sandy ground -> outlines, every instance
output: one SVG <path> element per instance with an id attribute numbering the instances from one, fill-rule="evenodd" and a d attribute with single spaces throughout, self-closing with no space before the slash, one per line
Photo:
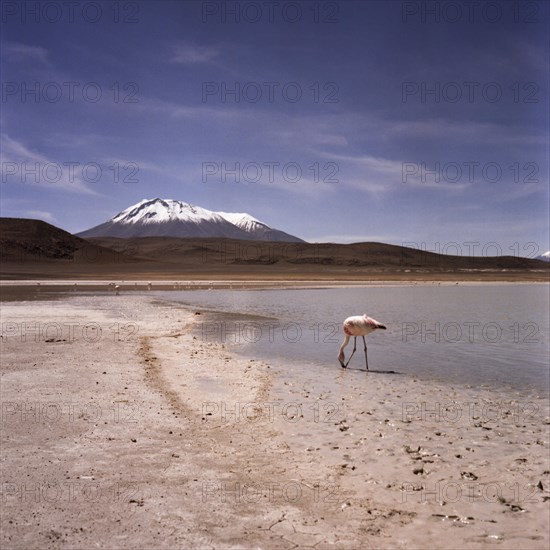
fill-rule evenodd
<path id="1" fill-rule="evenodd" d="M 284 368 L 237 356 L 221 344 L 202 341 L 196 327 L 205 316 L 144 295 L 77 296 L 57 301 L 10 302 L 2 304 L 1 547 L 8 549 L 55 548 L 211 548 L 454 549 L 461 548 L 546 549 L 550 543 L 550 472 L 548 403 L 535 395 L 498 394 L 486 388 L 462 388 L 434 384 L 382 371 L 368 373 L 334 366 L 334 377 L 327 383 L 290 365 Z"/>

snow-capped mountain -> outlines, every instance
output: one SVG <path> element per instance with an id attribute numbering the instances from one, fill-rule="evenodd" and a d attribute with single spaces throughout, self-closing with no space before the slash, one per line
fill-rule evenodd
<path id="1" fill-rule="evenodd" d="M 253 239 L 262 240 L 278 240 L 271 238 L 271 236 L 274 230 L 272 229 L 264 223 L 260 221 L 248 214 L 244 213 L 236 213 L 216 212 L 221 216 L 228 221 L 248 233 Z"/>
<path id="2" fill-rule="evenodd" d="M 293 242 L 305 242 L 300 239 L 284 232 L 270 227 L 246 213 L 235 213 L 215 212 L 177 200 L 155 198 L 143 200 L 115 215 L 111 220 L 77 234 L 81 237 L 116 237 L 125 238 L 148 237 L 156 237 L 160 236 L 193 238 L 200 237 L 216 237 L 255 240 L 263 240 Z"/>
<path id="3" fill-rule="evenodd" d="M 535 258 L 537 259 L 545 261 L 549 261 L 550 263 L 550 251 L 548 251 Z"/>

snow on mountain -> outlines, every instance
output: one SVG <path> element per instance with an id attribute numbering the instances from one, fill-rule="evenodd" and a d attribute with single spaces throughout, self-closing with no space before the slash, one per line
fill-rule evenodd
<path id="1" fill-rule="evenodd" d="M 271 238 L 274 231 L 269 226 L 246 213 L 236 213 L 216 212 L 221 216 L 241 229 L 252 235 L 255 239 L 262 240 L 275 240 Z"/>
<path id="2" fill-rule="evenodd" d="M 545 261 L 550 261 L 550 251 L 548 251 L 538 256 L 538 258 L 537 259 Z"/>
<path id="3" fill-rule="evenodd" d="M 261 222 L 255 218 L 248 214 L 244 213 L 238 213 L 216 212 L 221 216 L 232 223 L 240 227 L 243 227 L 247 225 L 253 225 L 255 224 L 266 225 Z"/>
<path id="4" fill-rule="evenodd" d="M 198 223 L 205 221 L 221 221 L 221 217 L 214 212 L 179 201 L 173 200 L 154 199 L 150 200 L 146 199 L 130 207 L 113 217 L 111 221 L 115 223 L 130 224 L 143 223 L 143 224 L 168 222 L 173 221 L 193 222 Z"/>
<path id="5" fill-rule="evenodd" d="M 286 233 L 272 228 L 246 213 L 236 213 L 216 212 L 175 200 L 155 198 L 143 200 L 117 214 L 111 220 L 77 234 L 81 237 L 115 237 L 128 238 L 157 236 L 180 237 L 219 237 L 252 240 L 266 240 L 290 242 L 303 242 L 302 240 Z"/>

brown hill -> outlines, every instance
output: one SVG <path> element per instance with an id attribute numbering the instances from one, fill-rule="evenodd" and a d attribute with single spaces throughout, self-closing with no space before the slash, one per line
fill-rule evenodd
<path id="1" fill-rule="evenodd" d="M 82 263 L 109 263 L 122 261 L 120 253 L 97 244 L 92 243 L 41 220 L 14 218 L 0 218 L 0 262 L 5 263 L 35 263 L 67 261 Z M 129 257 L 125 257 L 126 261 L 131 261 Z"/>
<path id="2" fill-rule="evenodd" d="M 497 270 L 504 269 L 548 269 L 550 265 L 540 260 L 509 256 L 479 257 L 443 255 L 390 244 L 371 242 L 348 244 L 318 243 L 286 243 L 266 241 L 255 242 L 227 239 L 216 239 L 210 238 L 194 239 L 163 237 L 148 237 L 131 239 L 109 238 L 91 238 L 89 242 L 135 257 L 145 258 L 171 264 L 176 263 L 182 265 L 268 266 L 291 267 L 322 266 L 395 269 L 420 269 L 424 268 L 432 270 L 483 269 Z"/>
<path id="3" fill-rule="evenodd" d="M 102 238 L 82 239 L 43 221 L 26 219 L 0 218 L 0 277 L 5 279 L 68 278 L 120 279 L 129 280 L 166 279 L 170 280 L 231 279 L 348 281 L 359 280 L 547 280 L 550 272 L 550 263 L 539 260 L 507 256 L 499 257 L 474 257 L 441 255 L 399 246 L 379 243 L 331 244 L 290 243 L 266 241 L 247 241 L 230 239 L 153 237 L 129 239 L 115 238 Z"/>

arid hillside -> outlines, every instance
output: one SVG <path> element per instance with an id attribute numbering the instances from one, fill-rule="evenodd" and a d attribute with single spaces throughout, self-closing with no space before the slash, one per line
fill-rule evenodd
<path id="1" fill-rule="evenodd" d="M 294 243 L 208 238 L 191 238 L 153 237 L 129 239 L 115 238 L 99 238 L 83 239 L 45 222 L 31 219 L 0 218 L 0 239 L 1 279 L 65 278 L 180 279 L 232 279 L 349 281 L 358 280 L 547 280 L 550 272 L 550 263 L 538 260 L 510 256 L 476 257 L 442 255 L 394 245 L 370 242 L 350 244 L 312 243 Z"/>

